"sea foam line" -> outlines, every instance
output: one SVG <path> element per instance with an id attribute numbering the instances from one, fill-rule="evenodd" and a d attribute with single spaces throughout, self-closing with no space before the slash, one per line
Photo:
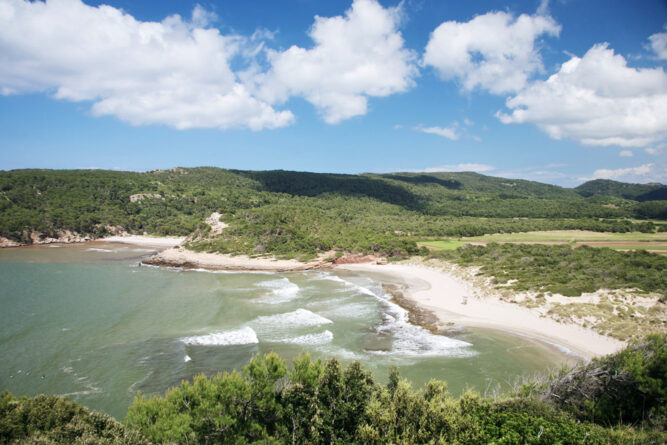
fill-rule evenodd
<path id="1" fill-rule="evenodd" d="M 324 332 L 316 334 L 309 334 L 295 337 L 287 338 L 276 340 L 273 342 L 282 343 L 294 344 L 303 345 L 318 345 L 330 343 L 333 341 L 334 336 L 332 332 L 326 329 Z"/>

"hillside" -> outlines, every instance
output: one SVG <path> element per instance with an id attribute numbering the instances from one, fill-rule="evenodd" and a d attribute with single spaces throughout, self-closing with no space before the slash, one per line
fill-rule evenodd
<path id="1" fill-rule="evenodd" d="M 653 222 L 633 223 L 626 218 L 665 218 L 666 210 L 661 202 L 638 202 L 616 197 L 583 197 L 574 190 L 536 182 L 492 177 L 474 173 L 445 173 L 423 174 L 410 173 L 345 175 L 282 171 L 242 171 L 203 167 L 139 173 L 97 170 L 21 170 L 0 172 L 0 236 L 8 240 L 29 244 L 51 238 L 57 239 L 69 232 L 95 238 L 122 231 L 163 235 L 193 235 L 192 247 L 201 250 L 238 253 L 273 253 L 287 256 L 312 255 L 335 248 L 392 255 L 416 253 L 415 237 L 466 236 L 533 230 L 577 229 L 620 232 L 656 230 Z M 231 226 L 220 236 L 208 240 L 209 226 L 203 221 L 215 211 Z"/>
<path id="2" fill-rule="evenodd" d="M 636 184 L 626 183 L 605 179 L 597 179 L 583 183 L 574 189 L 578 193 L 582 196 L 587 197 L 598 195 L 615 197 L 638 201 L 667 200 L 667 186 L 660 184 Z"/>

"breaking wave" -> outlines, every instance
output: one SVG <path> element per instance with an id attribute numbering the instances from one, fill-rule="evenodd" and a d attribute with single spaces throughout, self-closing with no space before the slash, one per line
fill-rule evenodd
<path id="1" fill-rule="evenodd" d="M 299 327 L 303 327 L 316 326 L 334 323 L 328 319 L 303 308 L 300 308 L 292 312 L 266 316 L 259 316 L 252 322 L 266 328 L 277 327 L 281 328 L 288 327 L 292 328 Z"/>
<path id="2" fill-rule="evenodd" d="M 317 334 L 310 334 L 289 338 L 279 339 L 274 342 L 281 343 L 285 343 L 301 345 L 320 345 L 324 344 L 331 343 L 334 337 L 333 333 L 326 329 L 324 332 Z"/>
<path id="3" fill-rule="evenodd" d="M 253 329 L 249 327 L 245 327 L 240 329 L 220 332 L 197 336 L 184 337 L 180 340 L 185 344 L 192 345 L 222 346 L 235 345 L 255 344 L 259 343 L 258 337 Z"/>
<path id="4" fill-rule="evenodd" d="M 293 283 L 288 278 L 282 278 L 261 282 L 255 286 L 268 289 L 268 293 L 260 300 L 265 303 L 276 304 L 287 302 L 292 300 L 298 296 L 299 290 L 299 286 Z"/>

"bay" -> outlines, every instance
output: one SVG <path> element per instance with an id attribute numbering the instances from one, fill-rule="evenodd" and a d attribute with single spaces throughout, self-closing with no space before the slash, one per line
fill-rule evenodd
<path id="1" fill-rule="evenodd" d="M 100 242 L 61 246 L 54 245 L 0 250 L 0 352 L 0 388 L 16 395 L 60 394 L 122 420 L 137 391 L 147 395 L 162 395 L 169 388 L 202 373 L 210 375 L 243 367 L 253 355 L 274 351 L 289 361 L 306 350 L 314 357 L 336 357 L 345 364 L 358 359 L 382 383 L 393 365 L 418 388 L 434 378 L 446 380 L 453 395 L 472 388 L 483 393 L 507 390 L 522 380 L 573 361 L 573 357 L 552 347 L 524 338 L 490 330 L 468 329 L 451 336 L 436 335 L 408 322 L 406 311 L 394 304 L 375 278 L 345 271 L 326 271 L 279 273 L 215 273 L 139 266 L 140 258 L 153 253 L 149 248 Z"/>

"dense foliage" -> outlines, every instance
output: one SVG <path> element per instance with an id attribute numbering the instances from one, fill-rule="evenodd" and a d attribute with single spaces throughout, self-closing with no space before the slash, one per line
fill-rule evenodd
<path id="1" fill-rule="evenodd" d="M 164 397 L 147 398 L 138 394 L 123 425 L 103 414 L 94 412 L 59 397 L 16 398 L 5 392 L 0 399 L 0 443 L 63 443 L 250 444 L 383 444 L 452 443 L 463 444 L 648 443 L 660 444 L 665 442 L 667 379 L 667 335 L 651 337 L 618 353 L 575 368 L 546 384 L 525 384 L 516 394 L 494 399 L 484 398 L 470 391 L 457 398 L 448 395 L 446 382 L 433 380 L 424 388 L 416 391 L 393 369 L 385 386 L 376 383 L 372 375 L 356 361 L 344 368 L 335 358 L 324 362 L 303 354 L 290 367 L 274 353 L 253 358 L 240 372 L 225 373 L 209 378 L 202 375 L 168 391 Z"/>
<path id="2" fill-rule="evenodd" d="M 142 173 L 95 170 L 23 170 L 0 172 L 0 237 L 31 244 L 34 237 L 58 237 L 65 230 L 97 238 L 122 228 L 130 232 L 164 235 L 198 235 L 192 248 L 215 251 L 256 254 L 271 253 L 288 256 L 311 256 L 333 248 L 390 255 L 403 255 L 416 253 L 415 240 L 422 237 L 465 236 L 533 230 L 565 230 L 576 229 L 619 232 L 637 231 L 654 232 L 657 225 L 650 221 L 634 222 L 627 218 L 665 219 L 667 211 L 663 201 L 638 202 L 615 197 L 594 196 L 586 199 L 573 190 L 534 182 L 490 177 L 473 173 L 458 173 L 363 175 L 341 175 L 275 171 L 257 172 L 225 170 L 214 168 L 196 168 Z M 207 229 L 204 218 L 217 211 L 231 227 L 216 239 L 206 239 Z"/>
<path id="3" fill-rule="evenodd" d="M 457 399 L 448 395 L 446 382 L 432 380 L 423 390 L 415 391 L 393 371 L 386 386 L 381 386 L 356 362 L 344 369 L 335 358 L 325 362 L 313 361 L 306 354 L 297 359 L 290 370 L 277 355 L 270 354 L 263 357 L 255 357 L 240 373 L 222 374 L 212 378 L 198 377 L 192 384 L 185 382 L 178 388 L 170 390 L 164 398 L 146 398 L 139 396 L 129 411 L 126 422 L 129 426 L 137 428 L 156 443 L 323 443 L 331 444 L 372 443 L 450 443 L 469 444 L 492 443 L 619 443 L 637 441 L 660 443 L 666 436 L 658 432 L 640 432 L 630 429 L 605 428 L 586 422 L 582 422 L 551 404 L 535 398 L 517 396 L 494 400 L 484 399 L 470 391 Z"/>
<path id="4" fill-rule="evenodd" d="M 568 296 L 577 296 L 584 292 L 593 292 L 602 288 L 611 289 L 635 288 L 643 291 L 667 294 L 667 256 L 650 253 L 643 251 L 621 252 L 606 248 L 593 248 L 586 246 L 575 248 L 567 245 L 519 244 L 500 244 L 492 243 L 486 246 L 478 246 L 466 245 L 455 250 L 432 252 L 431 257 L 441 258 L 467 266 L 481 266 L 480 274 L 493 277 L 496 284 L 505 284 L 512 280 L 516 280 L 507 286 L 512 289 L 523 291 L 527 290 L 557 293 Z"/>
<path id="5" fill-rule="evenodd" d="M 122 424 L 106 414 L 98 412 L 92 412 L 80 405 L 61 397 L 41 395 L 33 398 L 15 397 L 4 391 L 0 396 L 0 443 L 7 444 L 40 444 L 44 445 L 57 444 L 101 444 L 118 445 L 122 444 L 133 445 L 149 444 L 149 441 L 138 432 L 128 429 Z"/>

